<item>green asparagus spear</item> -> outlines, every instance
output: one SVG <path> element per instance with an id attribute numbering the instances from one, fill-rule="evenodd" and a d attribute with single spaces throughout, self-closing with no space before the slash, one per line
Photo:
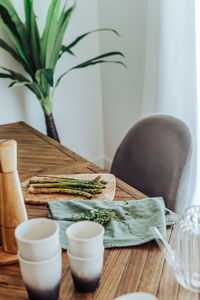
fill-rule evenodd
<path id="1" fill-rule="evenodd" d="M 29 182 L 30 184 L 35 183 L 48 183 L 53 182 L 51 183 L 63 182 L 67 181 L 68 182 L 78 182 L 91 184 L 91 181 L 89 180 L 85 180 L 73 179 L 63 178 L 43 177 L 33 177 L 29 179 Z"/>
<path id="2" fill-rule="evenodd" d="M 47 176 L 45 176 L 45 178 L 52 179 L 56 179 L 60 181 L 80 181 L 85 183 L 92 184 L 92 180 L 79 179 L 66 177 L 61 177 L 49 175 Z M 38 176 L 36 177 L 41 177 L 41 178 L 44 176 Z"/>
<path id="3" fill-rule="evenodd" d="M 45 180 L 45 181 L 50 182 L 62 182 L 60 181 L 75 182 L 80 183 L 93 184 L 93 180 L 76 179 L 74 178 L 59 177 L 48 175 L 50 176 L 46 176 L 44 177 L 40 176 L 34 177 L 29 180 L 30 183 L 40 183 Z"/>
<path id="4" fill-rule="evenodd" d="M 33 187 L 49 188 L 64 187 L 70 187 L 74 186 L 74 187 L 91 188 L 98 189 L 105 188 L 105 186 L 97 184 L 96 185 L 92 184 L 79 183 L 75 182 L 60 182 L 58 183 L 52 183 L 36 184 L 32 184 Z"/>
<path id="5" fill-rule="evenodd" d="M 108 183 L 108 181 L 103 180 L 99 180 L 101 179 L 101 175 L 98 176 L 91 181 L 94 183 L 99 183 L 104 184 L 104 185 Z"/>
<path id="6" fill-rule="evenodd" d="M 104 184 L 104 185 L 108 183 L 108 181 L 104 180 L 103 180 L 98 181 L 102 184 Z"/>
<path id="7" fill-rule="evenodd" d="M 100 175 L 96 177 L 92 180 L 92 183 L 99 183 L 97 182 L 101 179 L 101 175 Z"/>
<path id="8" fill-rule="evenodd" d="M 100 189 L 92 189 L 84 188 L 74 187 L 70 187 L 70 189 L 83 191 L 87 192 L 91 194 L 101 194 L 102 192 L 102 190 Z"/>
<path id="9" fill-rule="evenodd" d="M 92 194 L 83 191 L 77 190 L 68 189 L 62 188 L 44 188 L 34 187 L 32 186 L 28 188 L 28 190 L 29 192 L 35 194 L 44 194 L 55 193 L 70 194 L 82 196 L 84 196 L 90 199 L 92 198 Z"/>
<path id="10" fill-rule="evenodd" d="M 39 183 L 37 184 L 41 183 L 39 184 L 46 183 L 57 183 L 62 181 L 64 180 L 52 179 L 54 178 L 46 179 L 48 178 L 43 179 L 35 178 L 34 177 L 29 180 L 29 184 L 35 184 Z"/>

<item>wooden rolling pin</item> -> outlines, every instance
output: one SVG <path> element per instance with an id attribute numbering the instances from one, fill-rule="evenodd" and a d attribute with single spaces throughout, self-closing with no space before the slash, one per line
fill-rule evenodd
<path id="1" fill-rule="evenodd" d="M 15 140 L 0 140 L 0 213 L 1 231 L 1 235 L 3 247 L 4 251 L 8 253 L 17 253 L 17 246 L 16 241 L 14 235 L 15 228 L 23 221 L 27 220 L 27 215 L 23 197 L 18 174 L 17 169 L 17 144 Z"/>

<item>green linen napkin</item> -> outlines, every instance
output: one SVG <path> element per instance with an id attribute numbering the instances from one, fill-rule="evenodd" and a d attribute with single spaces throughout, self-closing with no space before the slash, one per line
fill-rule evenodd
<path id="1" fill-rule="evenodd" d="M 166 225 L 170 225 L 174 224 L 172 217 L 169 211 L 165 210 L 165 206 L 162 197 L 158 197 L 156 198 L 148 198 L 140 200 L 120 201 L 113 201 L 83 200 L 64 200 L 52 202 L 48 202 L 48 214 L 49 218 L 56 220 L 60 227 L 60 240 L 62 249 L 67 249 L 67 239 L 65 233 L 67 227 L 73 223 L 72 217 L 88 210 L 103 209 L 109 209 L 114 210 L 120 221 L 113 219 L 105 225 L 104 244 L 105 248 L 130 246 L 139 245 L 155 239 L 149 228 L 151 226 L 156 226 L 164 237 L 166 237 Z"/>

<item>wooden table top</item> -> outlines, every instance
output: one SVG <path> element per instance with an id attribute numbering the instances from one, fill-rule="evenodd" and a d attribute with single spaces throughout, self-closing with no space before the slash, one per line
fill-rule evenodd
<path id="1" fill-rule="evenodd" d="M 83 294 L 75 292 L 70 272 L 66 251 L 63 251 L 63 275 L 62 279 L 59 299 L 72 300 L 111 300 L 123 294 L 139 291 L 143 292 L 147 292 L 157 296 L 159 300 L 173 300 L 177 299 L 182 300 L 200 300 L 200 295 L 196 293 L 191 293 L 180 286 L 176 281 L 174 277 L 173 272 L 164 259 L 163 255 L 154 241 L 141 245 L 141 246 L 107 249 L 105 250 L 103 270 L 99 289 L 95 293 Z M 16 139 L 18 146 L 18 170 L 21 182 L 36 174 L 55 174 L 102 173 L 106 172 L 92 163 L 84 159 L 68 149 L 22 122 L 19 122 L 0 126 L 0 139 Z M 27 293 L 25 289 L 18 264 L 0 266 L 0 300 L 5 299 L 28 299 Z M 139 199 L 145 198 L 145 195 L 121 181 L 117 179 L 117 186 L 114 201 L 122 200 Z M 47 210 L 45 206 L 26 205 L 29 218 L 40 217 L 47 217 Z M 171 242 L 173 227 L 167 229 L 167 238 Z M 175 219 L 177 220 L 177 215 L 173 214 Z"/>

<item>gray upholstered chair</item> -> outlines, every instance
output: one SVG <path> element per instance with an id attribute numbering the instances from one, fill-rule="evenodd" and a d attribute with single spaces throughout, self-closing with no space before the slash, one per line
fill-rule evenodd
<path id="1" fill-rule="evenodd" d="M 163 196 L 166 206 L 172 210 L 175 211 L 178 189 L 186 164 L 190 158 L 192 144 L 190 132 L 186 124 L 182 121 L 173 117 L 165 115 L 155 115 L 143 119 L 131 128 L 122 141 L 115 154 L 111 169 L 111 173 L 142 192 L 148 196 L 152 197 L 157 196 Z"/>

